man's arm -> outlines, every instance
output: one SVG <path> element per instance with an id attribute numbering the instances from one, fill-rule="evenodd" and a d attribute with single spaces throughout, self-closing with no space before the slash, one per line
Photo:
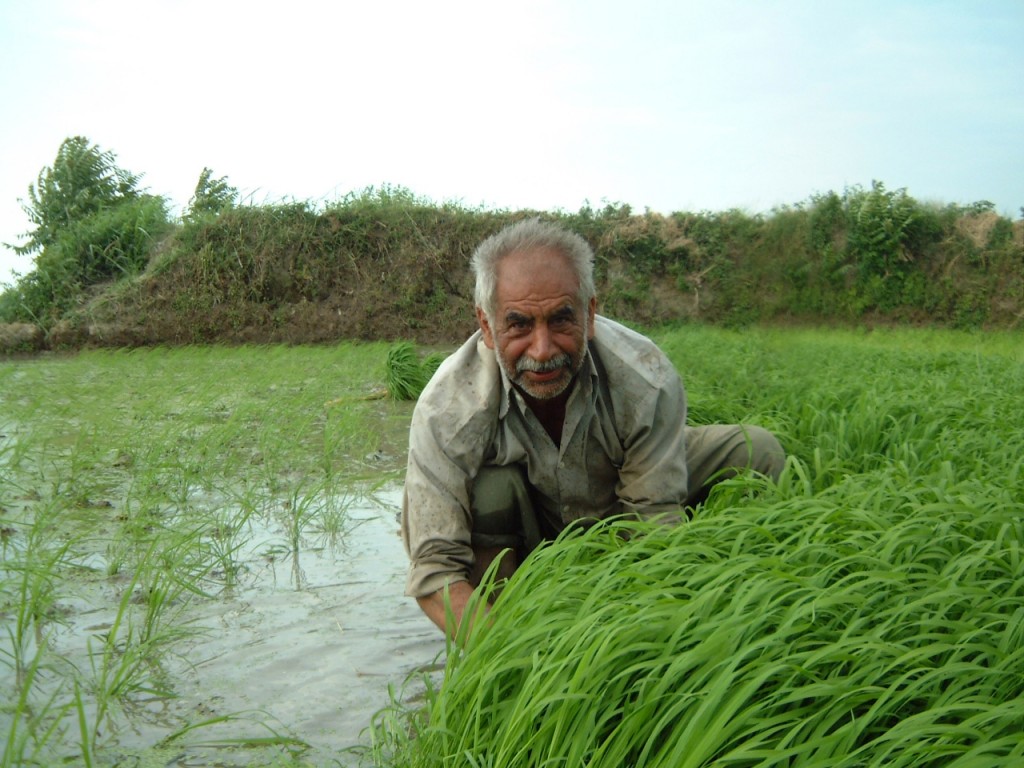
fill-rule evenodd
<path id="1" fill-rule="evenodd" d="M 456 637 L 468 604 L 484 574 L 496 558 L 500 558 L 494 578 L 500 581 L 510 578 L 518 564 L 515 552 L 499 547 L 474 548 L 475 561 L 468 581 L 463 580 L 450 582 L 447 586 L 428 595 L 416 598 L 417 602 L 426 615 L 444 632 L 453 639 Z M 454 626 L 448 628 L 447 623 L 448 618 L 445 606 L 445 594 L 447 590 Z M 486 605 L 484 611 L 488 611 L 490 606 Z"/>
<path id="2" fill-rule="evenodd" d="M 436 591 L 426 596 L 416 598 L 418 604 L 429 619 L 449 637 L 455 639 L 468 603 L 474 592 L 472 585 L 467 581 L 458 581 L 449 584 L 447 588 Z M 446 593 L 451 609 L 451 615 L 454 625 L 448 627 L 448 614 L 445 604 Z"/>
<path id="3" fill-rule="evenodd" d="M 402 538 L 411 562 L 405 590 L 438 627 L 454 636 L 473 590 L 475 554 L 472 545 L 471 487 L 495 432 L 501 393 L 500 371 L 493 354 L 478 342 L 479 331 L 444 362 L 418 399 L 410 425 L 409 450 L 402 510 Z M 456 625 L 448 630 L 445 612 L 446 586 Z"/>
<path id="4" fill-rule="evenodd" d="M 624 448 L 624 459 L 619 474 L 618 495 L 625 508 L 644 518 L 680 509 L 687 497 L 688 477 L 685 439 L 687 411 L 686 393 L 680 377 L 668 359 L 659 350 L 648 357 L 648 371 L 643 380 L 613 392 L 613 398 L 621 399 L 616 405 L 617 422 L 616 429 Z"/>

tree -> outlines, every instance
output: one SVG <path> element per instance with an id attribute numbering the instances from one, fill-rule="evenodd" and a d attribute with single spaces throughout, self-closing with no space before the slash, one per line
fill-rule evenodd
<path id="1" fill-rule="evenodd" d="M 188 205 L 184 216 L 186 220 L 199 218 L 206 214 L 214 214 L 233 207 L 237 201 L 238 195 L 238 190 L 228 184 L 226 176 L 216 179 L 212 178 L 213 170 L 204 166 L 193 195 Z"/>
<path id="2" fill-rule="evenodd" d="M 119 168 L 112 152 L 102 150 L 81 136 L 64 139 L 52 167 L 45 167 L 29 187 L 28 201 L 19 201 L 35 228 L 22 246 L 10 246 L 18 253 L 36 253 L 34 270 L 18 279 L 17 284 L 4 294 L 0 306 L 0 320 L 32 322 L 47 329 L 85 298 L 90 287 L 101 282 L 120 279 L 136 274 L 145 268 L 153 245 L 170 226 L 165 198 L 138 191 L 139 176 Z"/>
<path id="3" fill-rule="evenodd" d="M 77 136 L 63 140 L 52 167 L 45 167 L 40 173 L 35 184 L 29 184 L 27 201 L 19 199 L 22 208 L 35 226 L 34 230 L 27 233 L 28 241 L 12 248 L 19 254 L 35 253 L 56 242 L 63 231 L 106 208 L 137 199 L 140 194 L 137 188 L 140 176 L 117 167 L 114 152 L 103 151 L 84 137 Z"/>

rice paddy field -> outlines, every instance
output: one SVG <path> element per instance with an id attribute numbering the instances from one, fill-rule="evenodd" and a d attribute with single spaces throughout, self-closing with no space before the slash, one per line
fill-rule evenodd
<path id="1" fill-rule="evenodd" d="M 1024 765 L 1024 340 L 1019 333 L 968 334 L 925 330 L 726 330 L 686 326 L 653 333 L 685 376 L 692 423 L 749 422 L 775 430 L 790 455 L 779 483 L 743 477 L 722 482 L 688 523 L 673 528 L 614 521 L 562 537 L 536 551 L 502 589 L 486 619 L 449 645 L 402 593 L 405 562 L 395 522 L 411 403 L 385 398 L 387 346 L 192 348 L 83 353 L 0 361 L 0 605 L 1 765 L 572 766 L 1008 766 Z"/>

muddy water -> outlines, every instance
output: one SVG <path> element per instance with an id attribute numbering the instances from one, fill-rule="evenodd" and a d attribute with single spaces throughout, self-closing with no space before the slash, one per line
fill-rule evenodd
<path id="1" fill-rule="evenodd" d="M 297 590 L 293 562 L 279 564 L 263 578 L 277 585 L 249 588 L 220 607 L 214 635 L 195 649 L 196 680 L 181 696 L 199 711 L 221 713 L 251 709 L 262 710 L 325 754 L 358 742 L 372 715 L 387 703 L 388 684 L 399 685 L 413 671 L 432 666 L 444 649 L 443 638 L 411 599 L 402 595 L 407 559 L 399 539 L 396 515 L 400 492 L 393 490 L 348 510 L 349 529 L 338 546 L 301 552 L 299 562 L 305 583 Z"/>
<path id="2" fill-rule="evenodd" d="M 366 729 L 373 714 L 389 703 L 389 685 L 399 690 L 412 673 L 427 671 L 436 679 L 445 644 L 440 633 L 403 592 L 406 561 L 397 519 L 400 489 L 392 487 L 357 500 L 348 510 L 344 530 L 335 543 L 312 543 L 300 551 L 297 564 L 291 556 L 269 559 L 265 554 L 283 536 L 271 525 L 253 528 L 246 544 L 246 570 L 237 588 L 215 600 L 199 600 L 187 613 L 205 633 L 174 647 L 184 658 L 169 665 L 177 699 L 158 702 L 130 718 L 131 726 L 116 734 L 106 756 L 113 764 L 186 766 L 268 764 L 275 750 L 240 750 L 233 746 L 197 746 L 197 742 L 269 737 L 272 731 L 299 739 L 311 745 L 301 756 L 301 765 L 355 765 L 359 762 L 345 748 L 367 743 Z M 150 749 L 180 724 L 247 712 L 243 717 L 194 731 L 167 750 Z M 76 613 L 70 633 L 79 637 L 102 627 L 102 617 L 85 609 Z M 407 695 L 415 696 L 416 684 Z"/>
<path id="3" fill-rule="evenodd" d="M 265 567 L 263 574 L 233 598 L 223 602 L 208 624 L 214 631 L 193 649 L 194 680 L 181 694 L 181 702 L 200 712 L 217 714 L 259 708 L 325 757 L 359 741 L 373 714 L 388 702 L 388 685 L 400 686 L 410 672 L 433 665 L 445 649 L 442 635 L 425 617 L 413 601 L 403 595 L 406 557 L 399 535 L 397 517 L 400 489 L 376 494 L 348 510 L 348 530 L 336 546 L 302 551 L 299 560 L 304 583 L 297 589 L 292 561 Z"/>

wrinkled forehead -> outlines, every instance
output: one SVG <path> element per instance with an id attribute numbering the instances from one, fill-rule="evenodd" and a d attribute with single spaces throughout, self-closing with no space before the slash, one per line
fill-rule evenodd
<path id="1" fill-rule="evenodd" d="M 570 259 L 558 250 L 550 248 L 514 250 L 497 262 L 496 277 L 499 300 L 502 294 L 510 291 L 563 289 L 574 296 L 578 294 L 580 282 Z"/>

